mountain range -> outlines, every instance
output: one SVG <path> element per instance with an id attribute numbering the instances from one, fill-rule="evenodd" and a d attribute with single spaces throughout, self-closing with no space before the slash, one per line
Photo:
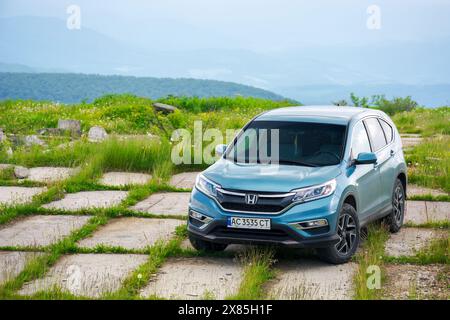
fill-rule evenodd
<path id="1" fill-rule="evenodd" d="M 270 91 L 298 100 L 306 104 L 326 103 L 347 98 L 351 92 L 361 95 L 384 94 L 389 97 L 410 95 L 421 104 L 433 107 L 448 104 L 450 99 L 450 39 L 431 40 L 426 42 L 387 42 L 369 46 L 347 44 L 316 47 L 300 47 L 282 51 L 258 52 L 233 48 L 220 49 L 175 50 L 173 45 L 168 48 L 148 42 L 140 46 L 111 38 L 92 29 L 70 30 L 66 28 L 65 21 L 55 18 L 22 16 L 0 19 L 0 71 L 7 72 L 75 73 L 163 78 L 201 79 L 240 83 Z"/>

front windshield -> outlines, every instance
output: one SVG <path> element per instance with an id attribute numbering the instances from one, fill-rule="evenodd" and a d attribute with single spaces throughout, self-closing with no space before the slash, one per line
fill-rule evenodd
<path id="1" fill-rule="evenodd" d="M 237 163 L 265 163 L 308 166 L 312 167 L 336 165 L 341 162 L 346 129 L 346 126 L 330 124 L 286 121 L 253 121 L 238 137 L 232 147 L 227 151 L 226 158 Z"/>

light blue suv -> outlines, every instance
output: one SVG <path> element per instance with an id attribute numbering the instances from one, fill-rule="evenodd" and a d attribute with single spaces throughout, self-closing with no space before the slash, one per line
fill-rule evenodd
<path id="1" fill-rule="evenodd" d="M 394 124 L 385 113 L 371 109 L 351 107 L 305 107 L 301 106 L 272 110 L 258 116 L 248 123 L 229 146 L 219 145 L 215 151 L 222 157 L 197 177 L 196 186 L 192 192 L 189 210 L 188 230 L 190 241 L 197 250 L 223 251 L 229 244 L 272 244 L 300 248 L 316 248 L 320 258 L 336 264 L 347 262 L 355 252 L 360 240 L 360 230 L 370 222 L 384 217 L 391 231 L 396 233 L 403 224 L 407 180 L 406 167 L 399 134 Z"/>

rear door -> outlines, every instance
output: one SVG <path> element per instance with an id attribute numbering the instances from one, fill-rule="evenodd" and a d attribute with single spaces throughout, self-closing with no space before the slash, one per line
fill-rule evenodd
<path id="1" fill-rule="evenodd" d="M 377 155 L 378 162 L 374 166 L 374 168 L 378 173 L 380 181 L 380 192 L 373 196 L 377 198 L 373 200 L 377 203 L 377 211 L 381 210 L 390 204 L 391 198 L 392 186 L 388 186 L 386 182 L 386 176 L 389 172 L 391 156 L 391 149 L 387 145 L 386 137 L 378 118 L 375 117 L 364 120 L 369 136 L 373 152 Z"/>
<path id="2" fill-rule="evenodd" d="M 384 199 L 383 204 L 387 207 L 392 205 L 392 196 L 394 185 L 396 178 L 396 169 L 394 157 L 395 155 L 396 149 L 393 142 L 394 138 L 394 132 L 392 126 L 387 122 L 380 118 L 378 120 L 382 127 L 385 137 L 387 144 L 385 148 L 386 149 L 383 154 L 387 159 L 380 168 L 380 173 L 382 190 Z"/>
<path id="3" fill-rule="evenodd" d="M 351 174 L 358 187 L 358 212 L 361 217 L 364 218 L 375 212 L 379 207 L 379 202 L 377 196 L 381 191 L 381 186 L 379 173 L 372 163 L 365 165 L 357 165 L 352 168 L 353 172 Z M 372 152 L 371 145 L 364 123 L 361 121 L 354 125 L 351 144 L 352 150 L 352 159 L 356 159 L 359 153 Z"/>

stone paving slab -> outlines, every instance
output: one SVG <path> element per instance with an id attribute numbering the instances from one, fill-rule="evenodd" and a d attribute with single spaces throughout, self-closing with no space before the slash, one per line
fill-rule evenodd
<path id="1" fill-rule="evenodd" d="M 426 247 L 430 244 L 433 239 L 438 239 L 446 236 L 446 232 L 440 230 L 417 228 L 402 228 L 399 232 L 395 234 L 391 234 L 390 237 L 386 243 L 385 250 L 387 255 L 396 257 L 403 256 L 409 256 L 414 255 L 417 251 Z"/>
<path id="2" fill-rule="evenodd" d="M 192 189 L 195 185 L 196 178 L 197 176 L 200 172 L 186 172 L 174 175 L 173 175 L 170 181 L 170 185 L 171 185 L 177 188 L 184 189 Z"/>
<path id="3" fill-rule="evenodd" d="M 434 299 L 447 300 L 449 296 L 450 276 L 448 266 L 442 265 L 425 265 L 425 266 L 405 264 L 406 265 L 391 265 L 385 265 L 386 278 L 386 282 L 384 286 L 385 298 L 396 300 L 403 299 Z"/>
<path id="4" fill-rule="evenodd" d="M 67 179 L 75 173 L 77 169 L 72 168 L 56 167 L 37 167 L 29 169 L 29 174 L 27 178 L 28 180 L 36 182 L 48 183 L 60 181 Z"/>
<path id="5" fill-rule="evenodd" d="M 406 212 L 404 222 L 407 223 L 424 224 L 422 223 L 441 221 L 446 221 L 450 220 L 450 202 L 441 202 L 419 201 L 407 201 Z"/>
<path id="6" fill-rule="evenodd" d="M 152 176 L 149 174 L 140 173 L 122 172 L 108 172 L 103 175 L 99 182 L 103 185 L 108 186 L 117 187 L 131 185 L 143 185 L 147 183 L 151 180 Z"/>
<path id="7" fill-rule="evenodd" d="M 220 258 L 171 258 L 161 267 L 157 274 L 141 292 L 141 297 L 150 297 L 155 296 L 170 299 L 202 299 L 206 298 L 223 299 L 236 293 L 242 280 L 243 269 L 241 265 L 232 259 Z"/>
<path id="8" fill-rule="evenodd" d="M 411 148 L 419 144 L 423 141 L 423 138 L 419 136 L 402 136 L 401 139 L 403 148 Z"/>
<path id="9" fill-rule="evenodd" d="M 411 184 L 409 184 L 407 188 L 407 193 L 408 197 L 415 196 L 431 195 L 434 196 L 443 196 L 448 195 L 447 193 L 441 190 L 433 189 L 419 186 Z"/>
<path id="10" fill-rule="evenodd" d="M 231 245 L 227 245 L 229 246 L 223 251 L 225 252 L 234 253 L 232 254 L 242 253 L 246 251 L 246 249 L 250 247 L 250 245 L 232 244 Z M 185 239 L 180 245 L 181 248 L 187 250 L 196 250 L 192 245 L 189 240 L 190 239 Z"/>
<path id="11" fill-rule="evenodd" d="M 149 197 L 130 208 L 132 210 L 159 215 L 166 215 L 170 216 L 185 215 L 187 216 L 188 212 L 188 207 L 190 199 L 190 193 L 176 192 L 170 192 L 166 193 L 157 193 L 153 194 Z"/>
<path id="12" fill-rule="evenodd" d="M 0 170 L 5 170 L 10 168 L 14 166 L 11 164 L 6 164 L 0 163 Z"/>
<path id="13" fill-rule="evenodd" d="M 43 206 L 44 208 L 49 209 L 57 209 L 61 210 L 74 211 L 86 209 L 104 208 L 113 207 L 119 205 L 127 196 L 129 192 L 123 191 L 90 191 L 86 192 L 81 192 L 69 194 L 66 194 L 64 198 L 60 200 L 52 202 Z"/>
<path id="14" fill-rule="evenodd" d="M 301 260 L 297 262 L 281 262 L 275 267 L 278 269 L 276 279 L 269 281 L 268 286 L 268 295 L 270 299 L 291 300 L 296 300 L 311 299 L 318 300 L 339 299 L 344 300 L 351 299 L 352 295 L 352 280 L 357 268 L 356 263 L 350 263 L 339 265 L 332 265 L 316 260 Z"/>
<path id="15" fill-rule="evenodd" d="M 7 251 L 9 252 L 4 251 L 0 251 L 0 284 L 1 284 L 16 277 L 25 267 L 28 262 L 35 257 L 43 253 L 29 252 L 22 252 L 14 251 L 16 252 Z"/>
<path id="16" fill-rule="evenodd" d="M 93 248 L 98 245 L 102 245 L 120 247 L 128 249 L 141 249 L 153 245 L 160 240 L 165 241 L 170 240 L 173 236 L 177 227 L 186 223 L 185 221 L 170 219 L 127 218 L 112 219 L 107 225 L 102 227 L 90 237 L 82 240 L 77 244 L 81 247 Z"/>
<path id="17" fill-rule="evenodd" d="M 16 220 L 0 227 L 0 247 L 15 246 L 47 246 L 67 236 L 73 231 L 82 227 L 90 218 L 90 216 L 76 216 L 64 215 L 52 216 L 39 215 L 35 216 L 31 216 L 21 219 Z"/>
<path id="18" fill-rule="evenodd" d="M 105 294 L 119 289 L 121 285 L 128 275 L 140 265 L 146 262 L 149 256 L 143 255 L 117 254 L 78 254 L 64 256 L 52 267 L 44 278 L 35 280 L 25 284 L 19 292 L 22 295 L 31 295 L 39 291 L 51 289 L 56 286 L 75 295 L 89 297 L 93 297 L 97 298 Z"/>
<path id="19" fill-rule="evenodd" d="M 46 188 L 36 187 L 31 188 L 27 187 L 0 187 L 0 205 L 12 205 L 23 204 L 31 202 L 34 196 L 43 192 L 47 189 Z"/>

